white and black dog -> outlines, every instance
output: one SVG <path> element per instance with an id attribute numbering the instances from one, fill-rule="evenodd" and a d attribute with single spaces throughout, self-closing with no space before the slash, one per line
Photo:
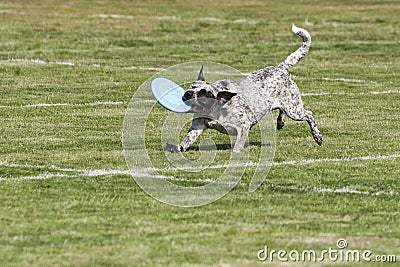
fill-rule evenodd
<path id="1" fill-rule="evenodd" d="M 245 79 L 239 83 L 231 80 L 221 80 L 209 84 L 205 80 L 202 67 L 199 73 L 197 81 L 192 84 L 183 96 L 183 100 L 192 105 L 190 112 L 195 113 L 192 122 L 192 126 L 183 141 L 178 145 L 167 144 L 165 150 L 171 152 L 184 152 L 194 143 L 204 130 L 211 128 L 230 135 L 238 135 L 233 150 L 235 152 L 240 152 L 244 148 L 250 128 L 261 120 L 262 116 L 275 109 L 281 110 L 277 120 L 277 130 L 284 126 L 285 114 L 290 118 L 297 121 L 307 121 L 314 139 L 318 145 L 322 145 L 322 136 L 317 127 L 311 112 L 304 109 L 303 104 L 298 87 L 289 75 L 288 70 L 302 59 L 309 50 L 311 43 L 311 36 L 307 31 L 292 25 L 292 31 L 303 39 L 302 46 L 289 56 L 277 66 L 270 66 L 254 72 Z"/>

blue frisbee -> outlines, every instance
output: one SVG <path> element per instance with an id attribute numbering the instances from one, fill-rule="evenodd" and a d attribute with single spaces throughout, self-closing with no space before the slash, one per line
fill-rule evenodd
<path id="1" fill-rule="evenodd" d="M 164 78 L 155 78 L 151 83 L 150 88 L 154 98 L 156 99 L 159 104 L 170 111 L 180 113 L 184 113 L 188 112 L 191 108 L 191 106 L 187 104 L 182 100 L 185 90 L 181 87 L 172 81 L 168 79 Z"/>

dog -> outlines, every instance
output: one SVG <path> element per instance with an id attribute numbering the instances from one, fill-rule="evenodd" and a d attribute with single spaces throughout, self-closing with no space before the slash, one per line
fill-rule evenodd
<path id="1" fill-rule="evenodd" d="M 191 126 L 184 140 L 178 145 L 166 144 L 165 150 L 173 153 L 186 151 L 206 129 L 215 129 L 225 134 L 237 136 L 233 149 L 235 153 L 243 150 L 250 130 L 264 115 L 273 110 L 279 109 L 279 114 L 277 120 L 277 130 L 283 129 L 285 122 L 285 115 L 294 120 L 308 122 L 313 137 L 318 145 L 322 145 L 322 135 L 318 129 L 311 111 L 305 110 L 303 104 L 298 87 L 291 78 L 288 70 L 300 61 L 309 51 L 311 43 L 311 36 L 305 29 L 299 28 L 292 24 L 292 31 L 303 39 L 301 47 L 287 57 L 283 62 L 276 66 L 270 66 L 256 71 L 252 73 L 239 83 L 231 80 L 220 80 L 209 84 L 205 80 L 202 65 L 196 82 L 192 83 L 181 99 L 192 106 L 190 112 L 194 113 Z"/>

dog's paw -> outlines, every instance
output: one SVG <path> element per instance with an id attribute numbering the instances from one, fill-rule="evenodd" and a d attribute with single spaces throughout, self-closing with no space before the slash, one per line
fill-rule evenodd
<path id="1" fill-rule="evenodd" d="M 284 126 L 285 125 L 283 121 L 278 121 L 277 124 L 277 130 L 281 130 Z"/>
<path id="2" fill-rule="evenodd" d="M 166 146 L 164 148 L 165 151 L 172 153 L 176 153 L 181 152 L 178 145 L 174 145 L 169 143 L 166 143 Z"/>
<path id="3" fill-rule="evenodd" d="M 234 153 L 240 153 L 244 148 L 244 146 L 241 146 L 235 145 L 232 150 Z"/>
<path id="4" fill-rule="evenodd" d="M 321 146 L 323 141 L 323 138 L 321 134 L 314 136 L 314 139 L 319 146 Z"/>

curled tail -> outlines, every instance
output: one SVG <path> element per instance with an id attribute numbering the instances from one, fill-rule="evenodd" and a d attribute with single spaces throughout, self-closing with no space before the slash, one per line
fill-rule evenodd
<path id="1" fill-rule="evenodd" d="M 293 23 L 292 28 L 293 33 L 294 33 L 302 38 L 303 42 L 301 47 L 287 57 L 278 67 L 283 68 L 287 70 L 292 67 L 296 64 L 306 55 L 310 48 L 311 44 L 311 37 L 309 33 L 309 32 L 304 29 L 296 27 Z"/>

